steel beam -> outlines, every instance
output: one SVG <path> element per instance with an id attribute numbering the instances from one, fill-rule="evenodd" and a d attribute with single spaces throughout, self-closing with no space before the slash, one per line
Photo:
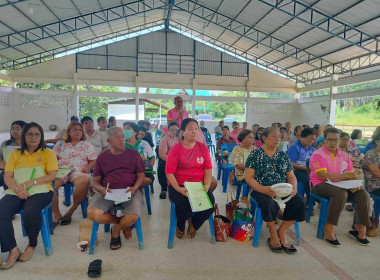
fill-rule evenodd
<path id="1" fill-rule="evenodd" d="M 94 38 L 68 45 L 63 48 L 58 48 L 43 52 L 27 56 L 10 61 L 1 64 L 0 69 L 9 69 L 14 70 L 30 66 L 48 61 L 56 58 L 67 52 L 71 52 L 75 53 L 75 49 L 76 50 L 81 47 L 90 46 L 94 44 L 101 44 L 103 41 L 115 38 L 136 32 L 156 27 L 163 25 L 162 19 L 148 24 L 145 24 L 124 30 L 113 33 L 107 34 L 100 37 Z"/>
<path id="2" fill-rule="evenodd" d="M 204 20 L 226 29 L 236 34 L 241 35 L 255 43 L 260 42 L 262 45 L 275 50 L 284 55 L 290 58 L 293 58 L 306 64 L 316 69 L 321 65 L 329 64 L 329 62 L 306 51 L 302 51 L 295 46 L 284 41 L 245 24 L 241 22 L 228 17 L 202 5 L 198 4 L 192 0 L 184 0 L 174 5 L 177 10 L 188 12 Z M 194 8 L 190 9 L 189 3 L 194 4 Z M 212 44 L 216 43 L 218 41 L 214 38 Z M 266 40 L 259 40 L 267 36 Z"/>
<path id="3" fill-rule="evenodd" d="M 165 21 L 165 29 L 168 30 L 169 28 L 169 23 L 171 15 L 172 10 L 174 3 L 175 0 L 168 0 L 168 4 L 167 13 Z"/>
<path id="4" fill-rule="evenodd" d="M 379 51 L 379 40 L 370 34 L 360 30 L 359 29 L 322 12 L 303 3 L 296 0 L 288 0 L 284 1 L 274 0 L 256 0 L 280 11 L 290 16 L 308 24 L 313 27 L 328 33 L 332 36 L 343 40 L 353 46 L 356 46 L 361 48 L 372 54 L 378 55 Z M 367 48 L 367 44 L 375 44 L 375 49 Z M 297 12 L 301 9 L 306 9 L 301 13 Z"/>
<path id="5" fill-rule="evenodd" d="M 6 35 L 0 37 L 0 50 L 1 50 L 49 38 L 53 38 L 60 35 L 73 32 L 102 24 L 106 24 L 113 21 L 147 12 L 148 11 L 159 9 L 167 9 L 167 4 L 162 0 L 150 0 L 148 5 L 148 1 L 140 0 L 138 1 L 134 1 L 127 4 L 120 5 L 95 12 L 67 19 L 25 30 Z M 124 12 L 120 12 L 122 9 Z"/>

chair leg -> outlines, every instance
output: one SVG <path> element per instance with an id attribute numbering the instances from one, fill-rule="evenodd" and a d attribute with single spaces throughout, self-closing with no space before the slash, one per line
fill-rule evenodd
<path id="1" fill-rule="evenodd" d="M 218 169 L 217 180 L 219 181 L 221 176 L 222 168 L 220 163 L 218 163 Z"/>
<path id="2" fill-rule="evenodd" d="M 154 192 L 154 188 L 153 184 L 154 183 L 150 184 L 151 193 L 153 194 Z"/>
<path id="3" fill-rule="evenodd" d="M 242 183 L 241 182 L 237 182 L 236 198 L 236 200 L 239 200 L 242 187 Z"/>
<path id="4" fill-rule="evenodd" d="M 64 187 L 64 193 L 65 201 L 64 205 L 68 207 L 71 205 L 71 190 L 73 186 L 72 184 L 65 184 Z"/>
<path id="5" fill-rule="evenodd" d="M 243 195 L 244 197 L 248 197 L 249 193 L 249 189 L 250 189 L 247 183 L 244 183 L 243 186 Z"/>
<path id="6" fill-rule="evenodd" d="M 82 201 L 81 205 L 82 215 L 84 219 L 87 218 L 87 208 L 88 198 L 87 195 L 83 201 Z"/>
<path id="7" fill-rule="evenodd" d="M 228 169 L 223 169 L 222 185 L 223 187 L 223 193 L 226 193 L 228 185 L 229 171 Z"/>
<path id="8" fill-rule="evenodd" d="M 50 233 L 52 235 L 54 235 L 54 226 L 53 224 L 52 209 L 50 204 L 47 208 L 47 215 L 49 227 Z"/>
<path id="9" fill-rule="evenodd" d="M 213 216 L 212 213 L 208 219 L 209 223 L 211 237 L 211 241 L 213 245 L 214 244 L 216 243 L 215 232 L 213 220 Z"/>
<path id="10" fill-rule="evenodd" d="M 297 222 L 294 223 L 295 232 L 296 236 L 297 244 L 299 246 L 301 245 L 301 241 L 300 234 L 299 223 Z"/>
<path id="11" fill-rule="evenodd" d="M 327 220 L 327 213 L 329 205 L 329 201 L 325 200 L 321 200 L 321 206 L 319 219 L 318 226 L 317 236 L 319 239 L 323 239 L 324 235 L 323 231 L 323 227 L 325 224 Z"/>
<path id="12" fill-rule="evenodd" d="M 299 182 L 297 184 L 297 193 L 302 197 L 304 197 L 305 191 L 304 192 L 304 187 L 303 183 Z"/>
<path id="13" fill-rule="evenodd" d="M 21 225 L 22 227 L 22 233 L 24 237 L 27 236 L 24 225 L 24 214 L 23 210 L 20 210 Z"/>
<path id="14" fill-rule="evenodd" d="M 170 218 L 169 234 L 168 241 L 168 249 L 172 249 L 173 245 L 175 232 L 177 223 L 177 220 L 175 210 L 175 205 L 172 201 L 171 203 Z"/>
<path id="15" fill-rule="evenodd" d="M 150 215 L 152 214 L 151 209 L 150 194 L 149 195 L 150 190 L 149 189 L 149 185 L 145 186 L 144 187 L 144 193 L 145 193 L 147 208 L 149 216 Z"/>
<path id="16" fill-rule="evenodd" d="M 96 244 L 97 236 L 98 232 L 99 224 L 95 222 L 93 222 L 92 231 L 91 237 L 90 244 L 89 254 L 94 254 L 94 252 Z"/>
<path id="17" fill-rule="evenodd" d="M 139 250 L 140 250 L 144 249 L 143 240 L 142 229 L 140 216 L 135 223 L 135 226 L 138 239 L 138 244 Z"/>
<path id="18" fill-rule="evenodd" d="M 41 235 L 45 250 L 45 254 L 48 256 L 49 256 L 53 253 L 53 249 L 52 248 L 50 234 L 48 222 L 48 215 L 46 207 L 42 212 L 41 214 L 42 218 L 41 231 Z"/>
<path id="19" fill-rule="evenodd" d="M 256 213 L 255 223 L 254 234 L 253 243 L 253 247 L 258 247 L 259 245 L 261 234 L 263 220 L 262 218 L 261 209 L 258 207 L 257 206 Z"/>
<path id="20" fill-rule="evenodd" d="M 306 222 L 309 223 L 310 221 L 311 214 L 312 212 L 313 206 L 315 203 L 315 199 L 314 197 L 310 195 L 309 197 L 308 206 L 307 212 L 306 215 Z"/>

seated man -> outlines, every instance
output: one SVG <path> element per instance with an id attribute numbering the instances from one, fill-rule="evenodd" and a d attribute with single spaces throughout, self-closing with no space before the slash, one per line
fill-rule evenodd
<path id="1" fill-rule="evenodd" d="M 355 230 L 349 231 L 350 236 L 357 240 L 360 245 L 368 245 L 369 241 L 366 238 L 366 228 L 370 226 L 369 214 L 370 208 L 370 199 L 369 194 L 365 191 L 363 187 L 352 189 L 345 189 L 334 186 L 328 183 L 327 179 L 336 182 L 347 180 L 355 180 L 356 178 L 351 160 L 348 154 L 338 149 L 341 134 L 339 129 L 333 128 L 329 128 L 324 131 L 324 145 L 313 153 L 310 159 L 310 168 L 311 166 L 310 178 L 312 185 L 312 192 L 320 196 L 330 199 L 327 216 L 327 221 L 323 228 L 324 234 L 327 242 L 332 246 L 336 247 L 341 245 L 334 232 L 334 226 L 338 226 L 339 217 L 348 199 L 354 202 L 356 206 L 356 214 L 358 222 L 354 224 Z"/>
<path id="2" fill-rule="evenodd" d="M 315 149 L 312 145 L 316 139 L 315 131 L 311 128 L 307 128 L 301 131 L 301 139 L 299 140 L 293 145 L 289 148 L 287 152 L 292 164 L 297 181 L 302 183 L 307 197 L 306 205 L 309 198 L 310 194 L 309 180 L 306 167 L 306 160 L 309 159 L 315 150 Z"/>
<path id="3" fill-rule="evenodd" d="M 81 123 L 83 126 L 85 132 L 86 140 L 87 141 L 91 143 L 94 147 L 98 157 L 100 153 L 108 149 L 108 144 L 106 140 L 106 137 L 104 133 L 94 129 L 94 123 L 92 118 L 88 116 L 86 116 L 81 119 Z"/>
<path id="4" fill-rule="evenodd" d="M 111 250 L 118 250 L 121 246 L 120 232 L 123 231 L 125 238 L 130 240 L 131 236 L 130 226 L 134 224 L 141 214 L 141 206 L 143 202 L 143 194 L 140 188 L 143 184 L 145 167 L 137 150 L 125 148 L 125 137 L 122 128 L 113 126 L 107 130 L 107 140 L 112 149 L 106 151 L 99 156 L 97 160 L 93 175 L 93 188 L 97 191 L 90 201 L 88 211 L 88 215 L 91 220 L 101 224 L 114 224 L 111 230 L 111 241 L 110 246 Z M 124 189 L 130 187 L 126 192 L 131 192 L 132 196 L 131 200 L 121 203 L 122 210 L 122 217 L 119 218 L 113 215 L 112 211 L 115 205 L 114 201 L 104 199 L 107 192 L 112 192 L 113 189 Z"/>

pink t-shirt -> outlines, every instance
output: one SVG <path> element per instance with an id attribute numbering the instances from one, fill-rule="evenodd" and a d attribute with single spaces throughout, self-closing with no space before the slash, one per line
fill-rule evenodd
<path id="1" fill-rule="evenodd" d="M 183 186 L 185 182 L 203 182 L 204 176 L 204 170 L 208 169 L 212 169 L 212 164 L 209 152 L 207 146 L 201 143 L 197 142 L 192 149 L 188 149 L 183 146 L 182 141 L 173 146 L 168 155 L 166 165 L 165 174 L 174 174 L 175 177 L 179 185 Z"/>
<path id="2" fill-rule="evenodd" d="M 354 171 L 352 163 L 348 154 L 338 149 L 335 156 L 323 146 L 317 150 L 313 153 L 310 159 L 310 179 L 313 185 L 314 186 L 324 182 L 324 181 L 319 178 L 316 173 L 324 170 L 329 173 L 342 174 L 352 172 Z"/>
<path id="3" fill-rule="evenodd" d="M 166 134 L 160 141 L 159 145 L 159 149 L 166 149 L 167 151 L 166 155 L 168 153 L 174 145 L 178 143 L 178 138 L 174 136 L 173 138 L 170 134 Z"/>
<path id="4" fill-rule="evenodd" d="M 179 111 L 175 108 L 172 109 L 167 112 L 167 116 L 168 124 L 176 119 L 179 115 Z M 183 108 L 182 114 L 182 118 L 181 118 L 176 121 L 178 123 L 179 127 L 181 127 L 182 121 L 187 118 L 189 118 L 188 112 L 184 109 Z"/>
<path id="5" fill-rule="evenodd" d="M 236 134 L 234 130 L 230 132 L 229 135 L 233 138 L 234 138 L 236 143 L 240 143 L 237 138 L 239 133 L 239 130 Z"/>

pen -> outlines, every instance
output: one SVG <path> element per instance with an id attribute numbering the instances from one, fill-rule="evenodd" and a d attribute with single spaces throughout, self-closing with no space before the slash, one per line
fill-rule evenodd
<path id="1" fill-rule="evenodd" d="M 106 193 L 107 193 L 109 185 L 109 183 L 108 181 L 106 189 Z"/>

